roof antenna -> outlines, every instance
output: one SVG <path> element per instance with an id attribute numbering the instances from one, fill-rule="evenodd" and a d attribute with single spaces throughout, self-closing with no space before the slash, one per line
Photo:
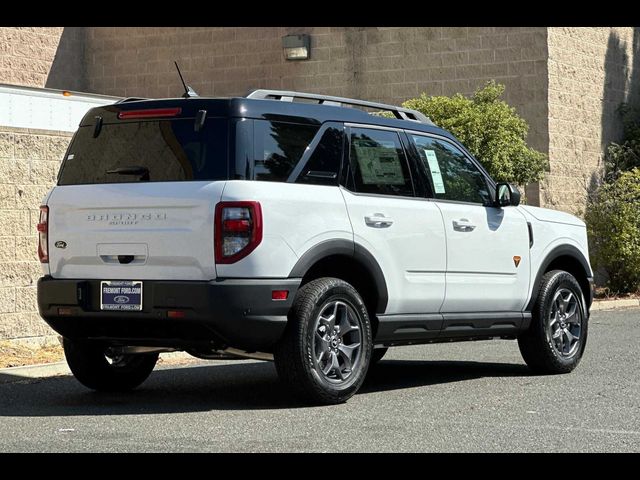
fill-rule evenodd
<path id="1" fill-rule="evenodd" d="M 174 63 L 178 72 L 181 81 L 184 87 L 185 91 L 186 92 L 182 95 L 182 99 L 183 98 L 197 97 L 198 95 L 190 86 L 186 85 L 176 60 Z"/>

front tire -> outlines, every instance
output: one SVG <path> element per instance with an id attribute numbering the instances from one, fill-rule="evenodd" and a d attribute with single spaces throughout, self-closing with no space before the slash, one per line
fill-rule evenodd
<path id="1" fill-rule="evenodd" d="M 526 363 L 535 373 L 558 374 L 571 372 L 579 364 L 586 345 L 588 326 L 588 315 L 582 290 L 576 279 L 569 272 L 554 269 L 543 276 L 539 293 L 532 312 L 532 321 L 529 329 L 518 337 L 519 348 Z"/>
<path id="2" fill-rule="evenodd" d="M 312 404 L 335 404 L 344 402 L 356 393 L 364 381 L 370 361 L 372 348 L 372 335 L 369 317 L 362 298 L 350 284 L 337 278 L 320 278 L 306 284 L 297 292 L 283 337 L 275 348 L 274 359 L 279 377 L 295 395 Z"/>
<path id="3" fill-rule="evenodd" d="M 77 380 L 85 386 L 93 390 L 114 392 L 119 391 L 127 391 L 135 388 L 145 381 L 151 373 L 158 359 L 158 354 L 126 354 L 118 355 L 112 354 L 109 348 L 98 342 L 74 340 L 63 338 L 63 346 L 66 359 L 70 369 Z"/>

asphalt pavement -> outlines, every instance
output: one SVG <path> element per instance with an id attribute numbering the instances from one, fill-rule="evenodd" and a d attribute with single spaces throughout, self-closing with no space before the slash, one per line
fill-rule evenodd
<path id="1" fill-rule="evenodd" d="M 236 452 L 371 452 L 640 452 L 640 309 L 595 312 L 592 316 L 586 353 L 577 369 L 569 375 L 533 376 L 521 359 L 516 342 L 501 340 L 393 348 L 369 376 L 361 392 L 343 405 L 324 407 L 305 407 L 290 397 L 278 382 L 274 366 L 267 361 L 199 361 L 191 365 L 159 367 L 140 388 L 129 394 L 97 394 L 86 389 L 69 376 L 0 382 L 0 452 Z"/>

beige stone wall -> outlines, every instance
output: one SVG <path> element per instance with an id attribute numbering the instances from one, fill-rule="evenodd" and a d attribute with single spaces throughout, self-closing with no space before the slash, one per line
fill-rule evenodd
<path id="1" fill-rule="evenodd" d="M 0 27 L 0 83 L 7 83 L 19 85 L 38 87 L 44 87 L 53 62 L 64 27 Z"/>
<path id="2" fill-rule="evenodd" d="M 36 300 L 36 283 L 41 274 L 40 264 L 37 258 L 37 242 L 36 229 L 41 201 L 48 190 L 55 182 L 58 168 L 71 136 L 67 133 L 19 129 L 0 127 L 0 338 L 30 337 L 53 333 L 38 314 Z"/>
<path id="3" fill-rule="evenodd" d="M 621 102 L 638 102 L 636 97 L 640 92 L 640 33 L 637 28 L 625 27 L 603 27 L 593 28 L 583 27 L 561 28 L 557 27 L 548 29 L 549 67 L 549 87 L 548 91 L 550 172 L 541 186 L 541 199 L 544 206 L 560 209 L 581 215 L 584 211 L 588 192 L 593 190 L 602 172 L 604 151 L 609 142 L 619 140 L 622 133 L 620 120 L 615 111 Z"/>
<path id="4" fill-rule="evenodd" d="M 83 74 L 84 36 L 85 30 L 80 27 L 0 27 L 0 83 L 36 87 L 45 87 L 75 90 L 82 90 L 86 87 Z"/>
<path id="5" fill-rule="evenodd" d="M 547 152 L 547 52 L 545 27 L 422 27 L 408 28 L 348 27 L 176 28 L 90 27 L 86 34 L 86 72 L 89 91 L 113 95 L 155 97 L 179 96 L 183 91 L 172 60 L 177 60 L 188 82 L 199 94 L 220 96 L 241 95 L 254 88 L 289 89 L 353 97 L 396 104 L 424 92 L 435 95 L 471 92 L 492 78 L 506 85 L 506 100 L 517 108 L 531 125 L 530 140 L 533 147 Z M 281 36 L 296 33 L 311 34 L 311 57 L 308 61 L 288 62 L 283 59 Z"/>

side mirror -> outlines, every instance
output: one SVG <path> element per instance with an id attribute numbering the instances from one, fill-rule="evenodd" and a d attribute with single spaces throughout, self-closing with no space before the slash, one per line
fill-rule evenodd
<path id="1" fill-rule="evenodd" d="M 496 191 L 495 206 L 499 208 L 506 206 L 518 206 L 520 202 L 521 195 L 518 189 L 512 185 L 508 183 L 498 183 L 496 186 Z"/>

